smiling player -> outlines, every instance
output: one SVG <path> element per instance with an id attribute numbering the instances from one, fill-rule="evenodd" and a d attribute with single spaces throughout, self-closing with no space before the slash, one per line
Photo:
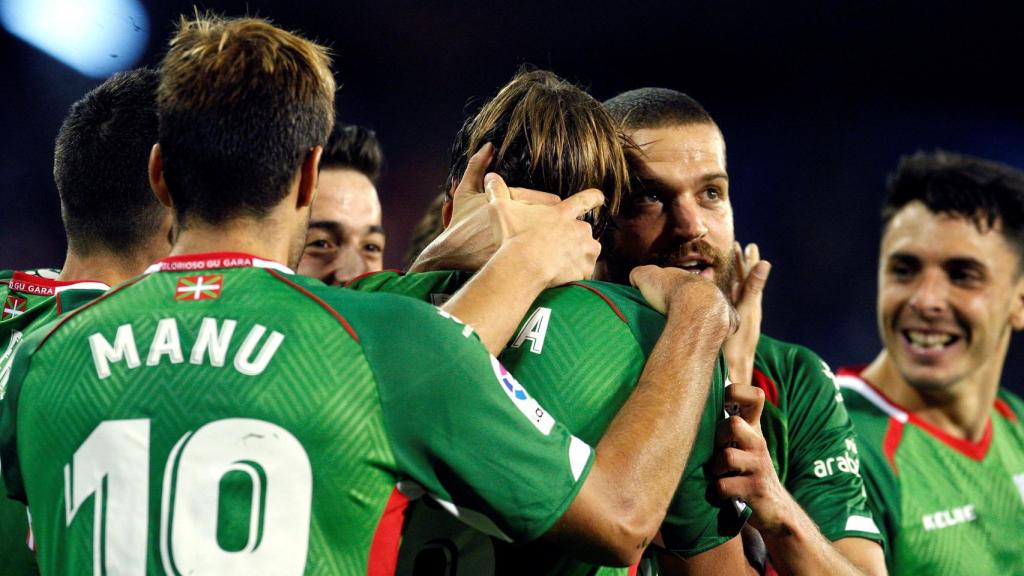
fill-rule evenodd
<path id="1" fill-rule="evenodd" d="M 1024 329 L 1024 278 L 1021 271 L 1024 248 L 1024 173 L 1001 164 L 945 152 L 904 157 L 891 181 L 883 210 L 884 229 L 879 262 L 877 318 L 884 348 L 869 366 L 841 370 L 839 380 L 860 439 L 862 468 L 871 506 L 885 538 L 887 562 L 894 574 L 1020 574 L 1024 566 L 1020 545 L 1024 525 L 1024 402 L 998 386 L 1012 331 Z"/>

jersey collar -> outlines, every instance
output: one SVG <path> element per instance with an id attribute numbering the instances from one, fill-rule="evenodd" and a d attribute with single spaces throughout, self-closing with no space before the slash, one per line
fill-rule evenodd
<path id="1" fill-rule="evenodd" d="M 101 282 L 84 280 L 61 281 L 49 279 L 17 270 L 11 277 L 8 284 L 10 290 L 26 294 L 45 296 L 53 296 L 67 290 L 76 289 L 109 290 L 109 286 Z"/>
<path id="2" fill-rule="evenodd" d="M 968 457 L 978 461 L 983 460 L 991 444 L 993 434 L 991 416 L 987 419 L 982 438 L 977 442 L 972 442 L 955 437 L 938 427 L 922 419 L 912 412 L 899 405 L 886 396 L 877 386 L 865 379 L 861 372 L 868 366 L 866 365 L 840 368 L 837 374 L 840 386 L 856 390 L 866 399 L 884 412 L 902 423 L 911 423 L 955 450 Z"/>
<path id="3" fill-rule="evenodd" d="M 271 269 L 294 275 L 294 271 L 284 265 L 274 261 L 260 258 L 249 254 L 237 252 L 212 252 L 214 253 L 191 254 L 172 256 L 158 260 L 146 269 L 145 274 L 160 272 L 183 272 L 246 267 L 251 267 Z"/>

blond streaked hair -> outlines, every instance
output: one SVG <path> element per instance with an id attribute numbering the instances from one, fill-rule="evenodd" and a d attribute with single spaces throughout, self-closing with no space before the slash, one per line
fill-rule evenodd
<path id="1" fill-rule="evenodd" d="M 262 217 L 282 199 L 307 153 L 315 146 L 325 144 L 334 122 L 334 82 L 327 49 L 259 18 L 231 19 L 197 13 L 194 19 L 182 18 L 160 67 L 160 81 L 157 100 L 160 119 L 160 140 L 166 179 L 182 226 L 193 216 L 211 224 L 241 216 Z"/>
<path id="2" fill-rule="evenodd" d="M 452 151 L 452 162 L 449 181 L 460 179 L 469 157 L 488 141 L 496 147 L 496 154 L 490 170 L 499 173 L 510 186 L 526 187 L 556 194 L 564 198 L 587 188 L 598 188 L 605 194 L 607 210 L 616 214 L 623 194 L 629 189 L 629 169 L 624 151 L 627 144 L 616 123 L 600 103 L 580 88 L 545 70 L 521 71 L 463 125 Z"/>

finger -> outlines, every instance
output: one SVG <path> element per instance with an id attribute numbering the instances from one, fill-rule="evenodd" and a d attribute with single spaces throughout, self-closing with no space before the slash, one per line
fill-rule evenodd
<path id="1" fill-rule="evenodd" d="M 743 287 L 743 282 L 746 276 L 747 272 L 745 265 L 743 253 L 740 243 L 734 241 L 733 252 L 734 267 L 736 271 L 730 290 L 731 302 L 738 303 L 742 295 Z"/>
<path id="2" fill-rule="evenodd" d="M 509 189 L 505 183 L 502 177 L 495 173 L 487 173 L 484 177 L 484 186 L 490 202 L 511 202 L 511 194 Z"/>
<path id="3" fill-rule="evenodd" d="M 763 292 L 771 270 L 771 263 L 765 260 L 761 260 L 755 265 L 751 269 L 746 281 L 743 285 L 742 292 L 740 299 L 737 305 L 747 309 L 751 308 L 760 311 L 762 302 Z"/>
<path id="4" fill-rule="evenodd" d="M 561 198 L 555 194 L 525 188 L 513 187 L 509 189 L 513 200 L 529 204 L 550 205 L 555 205 L 561 202 Z"/>
<path id="5" fill-rule="evenodd" d="M 733 476 L 750 474 L 757 471 L 759 463 L 755 455 L 734 447 L 726 447 L 715 455 L 712 465 L 712 473 L 713 477 Z"/>
<path id="6" fill-rule="evenodd" d="M 744 250 L 744 254 L 748 269 L 752 267 L 758 262 L 760 261 L 759 246 L 755 243 L 749 243 Z"/>
<path id="7" fill-rule="evenodd" d="M 758 423 L 762 413 L 765 400 L 765 394 L 761 388 L 745 383 L 736 383 L 725 389 L 725 410 L 733 416 L 739 416 L 752 425 Z"/>
<path id="8" fill-rule="evenodd" d="M 455 192 L 456 199 L 460 196 L 479 193 L 482 193 L 482 183 L 484 175 L 492 160 L 494 148 L 492 144 L 488 142 L 483 145 L 478 151 L 469 158 L 466 169 L 460 182 Z"/>
<path id="9" fill-rule="evenodd" d="M 744 501 L 750 500 L 750 496 L 754 493 L 754 487 L 749 476 L 727 476 L 716 479 L 716 487 L 720 496 L 725 499 L 734 498 L 738 498 Z"/>
<path id="10" fill-rule="evenodd" d="M 567 198 L 560 203 L 561 209 L 571 214 L 573 218 L 579 218 L 588 212 L 603 205 L 605 200 L 604 195 L 600 190 L 591 188 L 577 193 Z"/>
<path id="11" fill-rule="evenodd" d="M 731 417 L 719 422 L 716 434 L 716 450 L 720 451 L 730 447 L 751 451 L 759 449 L 764 442 L 763 437 L 758 429 L 741 417 Z"/>

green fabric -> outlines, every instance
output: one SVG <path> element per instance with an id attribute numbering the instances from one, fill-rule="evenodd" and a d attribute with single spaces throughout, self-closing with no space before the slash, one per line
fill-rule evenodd
<path id="1" fill-rule="evenodd" d="M 770 380 L 777 393 L 776 399 L 769 393 L 761 420 L 762 429 L 779 476 L 785 487 L 829 540 L 856 537 L 878 541 L 880 536 L 867 506 L 855 433 L 833 373 L 823 360 L 807 348 L 784 342 L 762 335 L 757 346 L 754 367 L 756 384 Z"/>
<path id="2" fill-rule="evenodd" d="M 1020 419 L 1024 414 L 1024 401 L 1002 389 L 997 396 L 1009 414 L 993 408 L 990 413 L 991 433 L 989 445 L 962 443 L 959 448 L 916 418 L 888 402 L 855 375 L 841 377 L 844 397 L 856 425 L 862 449 L 862 467 L 871 505 L 884 535 L 890 573 L 897 575 L 937 574 L 1024 574 L 1024 556 L 1021 551 L 1021 538 L 1024 533 L 1024 427 Z"/>
<path id="3" fill-rule="evenodd" d="M 9 310 L 17 310 L 13 305 L 19 300 L 24 301 L 24 309 L 21 313 L 4 311 L 0 318 L 0 399 L 3 398 L 15 351 L 25 336 L 46 324 L 60 313 L 72 310 L 102 294 L 102 290 L 67 290 L 56 296 L 48 296 L 10 289 L 10 281 L 16 271 L 6 270 L 0 272 L 0 303 Z M 26 509 L 23 504 L 7 498 L 7 490 L 0 481 L 0 557 L 3 567 L 2 574 L 9 576 L 33 575 L 38 573 L 34 556 L 26 543 L 29 529 Z M 56 271 L 45 269 L 28 271 L 30 275 L 44 277 L 56 277 Z"/>
<path id="4" fill-rule="evenodd" d="M 535 301 L 500 359 L 556 418 L 586 442 L 594 446 L 637 383 L 647 357 L 664 327 L 664 317 L 648 307 L 635 289 L 601 282 L 584 282 L 547 290 Z M 542 543 L 515 549 L 496 539 L 488 539 L 451 520 L 438 507 L 425 503 L 412 507 L 403 542 L 399 574 L 413 573 L 416 567 L 429 573 L 457 569 L 457 574 L 626 574 L 626 569 L 604 568 L 581 563 Z M 712 457 L 715 428 L 723 413 L 724 360 L 719 358 L 698 437 L 679 488 L 670 506 L 661 534 L 667 546 L 686 557 L 714 547 L 737 535 L 743 520 L 712 494 L 705 469 Z M 359 290 L 398 293 L 426 301 L 441 302 L 471 277 L 463 272 L 434 272 L 404 275 L 384 271 L 358 280 L 349 287 Z M 446 555 L 438 552 L 438 541 L 447 542 Z"/>
<path id="5" fill-rule="evenodd" d="M 97 545 L 108 564 L 132 573 L 188 572 L 198 566 L 214 573 L 366 574 L 374 535 L 397 483 L 413 482 L 461 507 L 478 511 L 512 539 L 530 539 L 547 530 L 571 501 L 589 470 L 592 452 L 556 422 L 544 434 L 505 391 L 499 367 L 473 336 L 429 306 L 393 296 L 358 294 L 263 268 L 220 268 L 203 283 L 218 286 L 212 299 L 179 299 L 181 286 L 195 286 L 197 272 L 156 272 L 123 285 L 71 316 L 40 346 L 40 333 L 30 336 L 17 355 L 0 430 L 5 482 L 13 495 L 25 492 L 32 512 L 40 566 L 44 574 L 76 574 L 94 563 Z M 117 348 L 119 332 L 125 345 L 120 356 L 104 353 L 104 344 Z M 104 533 L 94 535 L 94 519 L 99 512 Z M 98 510 L 96 492 L 103 493 L 104 510 Z M 576 460 L 570 461 L 570 445 L 576 446 Z"/>

